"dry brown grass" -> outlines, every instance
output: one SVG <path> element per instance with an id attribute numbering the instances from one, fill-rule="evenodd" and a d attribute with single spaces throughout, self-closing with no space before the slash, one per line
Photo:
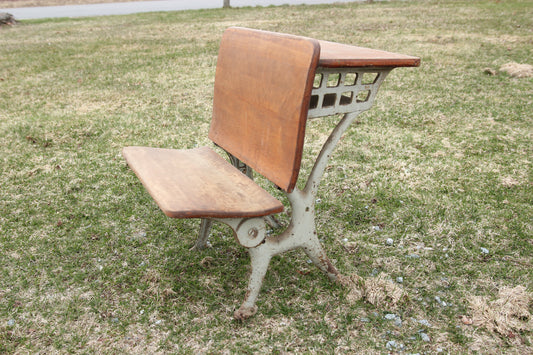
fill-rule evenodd
<path id="1" fill-rule="evenodd" d="M 533 77 L 533 65 L 527 64 L 522 64 L 511 62 L 507 63 L 500 67 L 500 71 L 508 73 L 510 76 L 518 78 L 526 78 Z"/>
<path id="2" fill-rule="evenodd" d="M 348 289 L 347 300 L 352 303 L 353 303 L 362 299 L 377 307 L 392 310 L 396 310 L 407 297 L 405 290 L 393 282 L 389 276 L 385 274 L 381 274 L 376 277 L 370 277 L 365 279 L 357 275 L 345 276 L 342 277 L 340 282 Z"/>
<path id="3" fill-rule="evenodd" d="M 470 307 L 473 314 L 472 321 L 474 325 L 486 328 L 487 330 L 496 332 L 503 336 L 508 337 L 513 340 L 516 339 L 516 334 L 520 332 L 533 330 L 533 318 L 531 313 L 533 298 L 533 294 L 527 291 L 524 286 L 519 285 L 513 288 L 507 287 L 502 287 L 494 300 L 486 296 L 474 296 L 469 299 Z"/>
<path id="4" fill-rule="evenodd" d="M 525 334 L 530 334 L 533 329 L 533 318 L 531 312 L 533 308 L 533 294 L 524 287 L 520 285 L 515 287 L 501 287 L 495 297 L 483 296 L 473 296 L 469 298 L 469 306 L 472 317 L 463 317 L 462 322 L 468 327 L 488 329 L 487 333 L 479 331 L 474 332 L 472 336 L 472 344 L 468 347 L 471 351 L 483 353 L 531 354 L 531 349 L 530 345 L 531 337 Z"/>

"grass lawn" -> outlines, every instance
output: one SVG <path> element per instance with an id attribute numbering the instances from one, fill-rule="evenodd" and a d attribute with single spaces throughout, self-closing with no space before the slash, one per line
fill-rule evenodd
<path id="1" fill-rule="evenodd" d="M 533 64 L 533 5 L 530 0 L 484 1 L 427 0 L 173 12 L 94 18 L 25 21 L 0 30 L 0 353 L 297 353 L 533 353 L 533 207 L 532 132 L 533 77 L 515 77 L 499 69 L 507 63 Z M 246 322 L 233 321 L 232 314 L 244 297 L 250 262 L 246 250 L 238 246 L 227 227 L 217 224 L 211 236 L 212 247 L 203 252 L 189 252 L 198 231 L 199 220 L 171 220 L 161 213 L 121 157 L 121 147 L 129 145 L 187 148 L 211 144 L 207 138 L 218 44 L 225 28 L 234 25 L 284 32 L 418 56 L 422 58 L 422 67 L 394 69 L 383 85 L 373 109 L 363 114 L 343 138 L 329 165 L 319 193 L 317 229 L 329 256 L 344 275 L 359 275 L 364 291 L 330 283 L 298 250 L 273 259 L 258 301 L 259 313 Z M 336 118 L 310 121 L 307 130 L 306 151 L 301 176 L 305 176 Z M 283 197 L 271 186 L 265 185 L 275 196 Z"/>

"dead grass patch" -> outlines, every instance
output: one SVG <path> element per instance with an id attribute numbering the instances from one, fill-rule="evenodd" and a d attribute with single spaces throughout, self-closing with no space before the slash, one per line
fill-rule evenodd
<path id="1" fill-rule="evenodd" d="M 520 185 L 520 181 L 519 181 L 513 177 L 509 176 L 508 176 L 501 179 L 501 184 L 506 187 L 509 188 Z"/>
<path id="2" fill-rule="evenodd" d="M 473 325 L 484 328 L 492 332 L 495 332 L 514 343 L 518 341 L 520 332 L 533 330 L 533 320 L 531 312 L 533 305 L 533 295 L 520 285 L 513 288 L 508 287 L 504 287 L 499 290 L 496 299 L 491 300 L 486 296 L 474 296 L 469 299 L 469 305 L 473 315 L 472 320 Z"/>
<path id="3" fill-rule="evenodd" d="M 377 307 L 392 310 L 397 309 L 400 304 L 407 299 L 407 293 L 400 287 L 392 281 L 388 275 L 382 273 L 375 277 L 363 278 L 357 275 L 343 276 L 340 281 L 343 285 L 349 289 L 347 299 L 351 304 L 362 299 Z"/>
<path id="4" fill-rule="evenodd" d="M 505 64 L 501 66 L 499 70 L 503 72 L 505 72 L 511 76 L 517 78 L 526 78 L 533 77 L 533 65 L 525 64 L 521 64 L 513 62 L 510 62 Z"/>

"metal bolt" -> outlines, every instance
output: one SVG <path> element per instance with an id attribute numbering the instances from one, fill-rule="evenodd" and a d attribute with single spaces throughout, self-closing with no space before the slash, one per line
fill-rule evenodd
<path id="1" fill-rule="evenodd" d="M 257 228 L 254 227 L 254 228 L 249 229 L 248 232 L 248 236 L 252 238 L 254 238 L 258 236 L 258 232 Z"/>

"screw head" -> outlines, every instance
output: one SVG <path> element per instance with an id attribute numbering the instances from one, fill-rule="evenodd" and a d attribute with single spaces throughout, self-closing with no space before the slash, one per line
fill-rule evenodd
<path id="1" fill-rule="evenodd" d="M 257 229 L 257 228 L 254 227 L 254 228 L 249 229 L 248 232 L 248 236 L 252 238 L 253 238 L 257 237 L 259 233 Z"/>

